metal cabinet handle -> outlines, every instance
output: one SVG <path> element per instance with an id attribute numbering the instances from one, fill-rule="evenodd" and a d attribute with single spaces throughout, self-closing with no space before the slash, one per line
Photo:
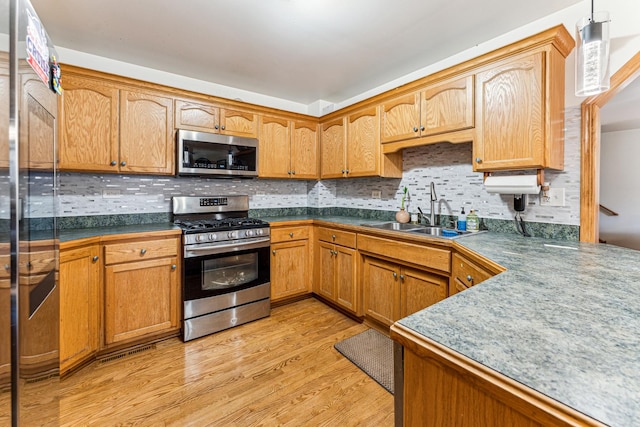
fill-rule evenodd
<path id="1" fill-rule="evenodd" d="M 292 170 L 293 171 L 291 172 L 294 176 L 296 174 L 295 170 Z"/>
<path id="2" fill-rule="evenodd" d="M 214 125 L 214 127 L 217 131 L 219 129 L 219 125 L 215 124 L 217 125 Z"/>
<path id="3" fill-rule="evenodd" d="M 34 266 L 33 265 L 30 261 L 26 263 L 26 267 L 29 269 L 30 269 Z"/>
<path id="4" fill-rule="evenodd" d="M 172 270 L 176 270 L 177 266 L 176 264 L 172 264 L 171 267 Z"/>
<path id="5" fill-rule="evenodd" d="M 10 268 L 11 267 L 7 264 L 4 265 L 5 270 L 7 270 L 7 272 Z"/>
<path id="6" fill-rule="evenodd" d="M 400 275 L 400 280 L 403 281 L 404 279 L 404 275 Z"/>
<path id="7" fill-rule="evenodd" d="M 335 241 L 336 240 L 336 236 L 334 233 L 332 236 L 332 240 Z"/>
<path id="8" fill-rule="evenodd" d="M 466 276 L 467 281 L 472 282 L 473 282 L 473 279 L 471 275 L 467 275 L 467 278 Z"/>
<path id="9" fill-rule="evenodd" d="M 99 260 L 99 256 L 93 256 L 92 260 L 94 261 L 92 262 L 97 262 Z"/>
<path id="10" fill-rule="evenodd" d="M 111 167 L 112 166 L 116 166 L 117 165 L 117 161 L 114 160 L 110 162 Z"/>
<path id="11" fill-rule="evenodd" d="M 350 173 L 349 169 L 347 169 L 346 172 L 348 175 Z"/>
<path id="12" fill-rule="evenodd" d="M 413 131 L 416 132 L 418 132 L 419 128 L 418 130 L 418 127 L 413 127 Z"/>
<path id="13" fill-rule="evenodd" d="M 287 172 L 290 176 L 292 172 L 291 171 L 291 170 L 288 170 Z"/>
<path id="14" fill-rule="evenodd" d="M 292 232 L 290 232 L 289 235 L 292 239 L 294 235 L 294 233 Z"/>
<path id="15" fill-rule="evenodd" d="M 477 156 L 475 160 L 476 162 L 477 163 L 482 163 L 482 159 L 478 157 Z"/>
<path id="16" fill-rule="evenodd" d="M 345 169 L 342 169 L 341 171 L 343 174 L 346 173 Z"/>
<path id="17" fill-rule="evenodd" d="M 121 164 L 121 166 L 124 166 L 122 167 L 126 166 L 127 162 L 126 164 L 126 161 L 122 161 Z"/>
<path id="18" fill-rule="evenodd" d="M 397 274 L 398 273 L 394 272 L 392 274 L 394 278 L 397 278 Z"/>
<path id="19" fill-rule="evenodd" d="M 147 250 L 143 248 L 140 252 L 142 256 L 143 255 L 146 254 Z"/>
<path id="20" fill-rule="evenodd" d="M 421 131 L 424 131 L 425 129 L 424 125 L 423 127 L 422 125 L 420 128 Z"/>
<path id="21" fill-rule="evenodd" d="M 225 125 L 221 126 L 221 130 L 225 130 L 227 128 L 224 126 Z"/>
<path id="22" fill-rule="evenodd" d="M 274 250 L 276 249 L 272 250 L 273 255 L 276 255 L 276 250 Z"/>

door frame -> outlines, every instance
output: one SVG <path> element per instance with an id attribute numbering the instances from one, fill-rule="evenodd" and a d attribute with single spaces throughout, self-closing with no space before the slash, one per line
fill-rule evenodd
<path id="1" fill-rule="evenodd" d="M 580 242 L 598 242 L 599 232 L 599 198 L 600 176 L 600 151 L 601 143 L 600 120 L 600 109 L 632 82 L 640 76 L 640 52 L 638 52 L 611 77 L 610 89 L 603 93 L 587 98 L 581 105 L 581 146 L 580 150 L 581 160 L 580 197 Z"/>

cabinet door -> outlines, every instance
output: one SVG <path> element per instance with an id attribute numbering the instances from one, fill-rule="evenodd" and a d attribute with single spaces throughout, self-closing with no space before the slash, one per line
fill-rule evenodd
<path id="1" fill-rule="evenodd" d="M 292 125 L 291 156 L 291 161 L 292 177 L 300 179 L 317 179 L 319 175 L 318 138 L 317 124 L 312 122 L 300 122 L 294 121 Z"/>
<path id="2" fill-rule="evenodd" d="M 171 98 L 151 93 L 122 90 L 120 96 L 120 114 L 121 118 L 120 139 L 120 171 L 124 173 L 142 173 L 172 175 L 174 171 L 175 145 L 173 127 L 173 102 Z"/>
<path id="3" fill-rule="evenodd" d="M 321 143 L 321 178 L 339 178 L 344 176 L 346 172 L 345 159 L 346 144 L 344 118 L 342 118 L 322 124 Z"/>
<path id="4" fill-rule="evenodd" d="M 262 116 L 260 120 L 259 159 L 258 164 L 259 176 L 265 178 L 286 178 L 290 177 L 290 144 L 291 142 L 289 121 L 284 119 L 266 116 Z"/>
<path id="5" fill-rule="evenodd" d="M 220 109 L 220 132 L 221 134 L 252 138 L 257 138 L 258 124 L 258 116 L 252 113 L 229 109 Z"/>
<path id="6" fill-rule="evenodd" d="M 101 270 L 101 264 L 99 260 L 99 245 L 93 245 L 80 248 L 61 251 L 59 271 L 60 289 L 60 369 L 61 374 L 92 356 L 97 351 L 99 343 L 99 289 Z"/>
<path id="7" fill-rule="evenodd" d="M 447 297 L 448 279 L 444 277 L 439 276 L 423 271 L 407 267 L 403 267 L 400 272 L 401 301 L 400 318 L 410 315 L 440 301 Z"/>
<path id="8" fill-rule="evenodd" d="M 379 125 L 378 108 L 374 107 L 349 116 L 347 134 L 348 138 L 347 151 L 347 165 L 350 177 L 369 176 L 375 176 L 380 174 L 380 134 Z"/>
<path id="9" fill-rule="evenodd" d="M 386 102 L 382 105 L 381 128 L 381 143 L 391 142 L 418 137 L 419 136 L 420 104 L 420 94 L 416 93 L 397 98 L 393 100 Z"/>
<path id="10" fill-rule="evenodd" d="M 118 172 L 119 155 L 119 125 L 118 106 L 119 92 L 117 88 L 102 83 L 96 80 L 79 77 L 72 74 L 64 76 L 64 91 L 59 105 L 60 127 L 59 166 L 61 170 Z"/>
<path id="11" fill-rule="evenodd" d="M 56 133 L 57 97 L 40 79 L 35 73 L 31 72 L 21 75 L 22 95 L 22 104 L 20 110 L 20 168 L 54 170 Z"/>
<path id="12" fill-rule="evenodd" d="M 353 249 L 336 245 L 334 257 L 335 273 L 335 302 L 347 310 L 357 314 L 359 309 L 358 299 L 357 274 L 357 265 L 356 261 L 357 251 Z"/>
<path id="13" fill-rule="evenodd" d="M 108 345 L 137 339 L 150 334 L 177 330 L 179 326 L 178 321 L 179 306 L 178 301 L 179 279 L 177 269 L 177 257 L 110 265 L 105 268 L 105 343 Z"/>
<path id="14" fill-rule="evenodd" d="M 212 105 L 203 104 L 182 100 L 175 100 L 175 128 L 182 129 L 206 132 L 217 133 L 219 128 L 219 108 Z"/>
<path id="15" fill-rule="evenodd" d="M 544 167 L 545 115 L 545 93 L 543 73 L 544 53 L 539 52 L 501 62 L 490 68 L 477 74 L 476 113 L 477 117 L 476 128 L 477 135 L 473 145 L 474 171 L 484 171 L 507 169 L 538 168 Z"/>
<path id="16" fill-rule="evenodd" d="M 396 264 L 373 258 L 365 257 L 363 268 L 364 306 L 365 315 L 389 327 L 398 317 L 398 311 L 397 307 L 399 299 L 398 290 L 399 270 Z"/>
<path id="17" fill-rule="evenodd" d="M 422 92 L 421 119 L 421 124 L 424 128 L 421 132 L 422 136 L 438 134 L 472 128 L 474 124 L 474 96 L 473 75 L 447 81 L 430 86 Z"/>
<path id="18" fill-rule="evenodd" d="M 335 260 L 334 249 L 335 245 L 324 242 L 318 242 L 318 273 L 316 285 L 316 292 L 320 295 L 332 301 L 336 301 L 335 282 Z"/>
<path id="19" fill-rule="evenodd" d="M 290 242 L 274 244 L 271 247 L 272 251 L 271 260 L 271 298 L 273 302 L 287 297 L 304 294 L 309 292 L 310 279 L 309 270 L 309 240 L 299 240 Z"/>

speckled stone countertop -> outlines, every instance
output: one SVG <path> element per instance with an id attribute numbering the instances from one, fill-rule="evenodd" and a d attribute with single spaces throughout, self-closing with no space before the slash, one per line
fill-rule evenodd
<path id="1" fill-rule="evenodd" d="M 403 325 L 502 374 L 608 425 L 617 426 L 640 425 L 640 252 L 604 245 L 527 238 L 507 234 L 487 233 L 461 238 L 456 242 L 504 266 L 508 270 L 470 289 L 399 321 Z"/>

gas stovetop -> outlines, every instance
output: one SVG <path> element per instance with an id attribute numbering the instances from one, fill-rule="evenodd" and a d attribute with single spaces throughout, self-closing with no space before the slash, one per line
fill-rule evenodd
<path id="1" fill-rule="evenodd" d="M 262 220 L 248 217 L 244 217 L 240 218 L 210 219 L 186 219 L 174 218 L 174 223 L 182 228 L 185 234 L 190 234 L 203 232 L 236 230 L 268 227 L 268 223 Z"/>

